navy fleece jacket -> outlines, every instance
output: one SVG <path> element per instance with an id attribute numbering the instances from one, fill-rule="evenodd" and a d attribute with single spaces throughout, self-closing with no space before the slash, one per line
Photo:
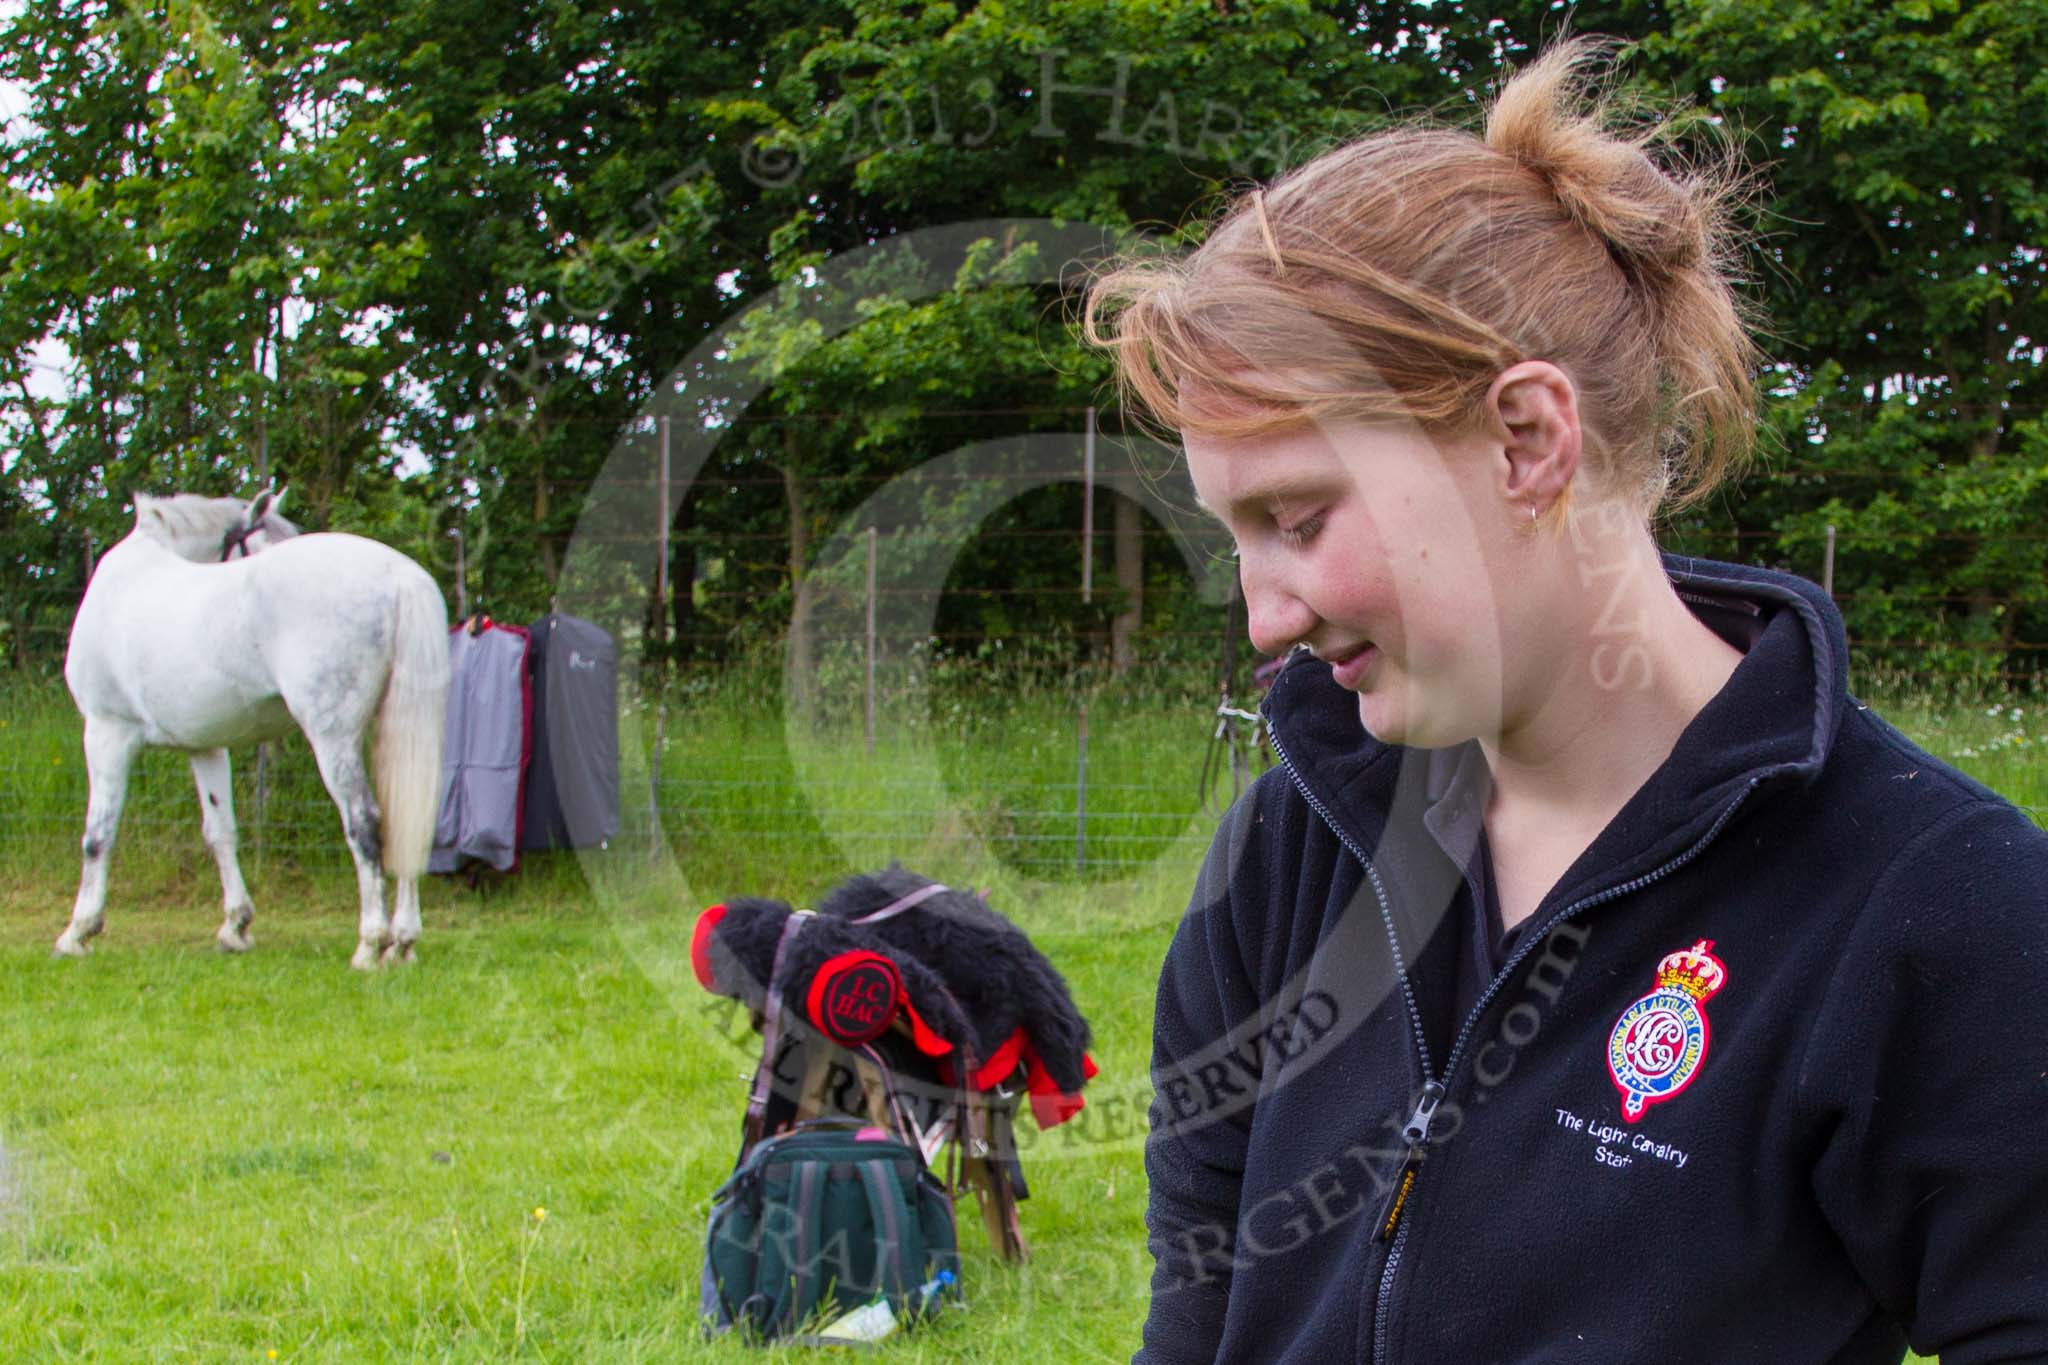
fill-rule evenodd
<path id="1" fill-rule="evenodd" d="M 1897 1362 L 1910 1346 L 1949 1365 L 2048 1359 L 2048 835 L 1990 789 L 1930 757 L 1845 692 L 1846 646 L 1838 613 L 1814 584 L 1772 571 L 1666 556 L 1666 570 L 1694 613 L 1746 652 L 1726 686 L 1683 732 L 1673 752 L 1548 894 L 1469 1013 L 1450 1008 L 1470 884 L 1422 819 L 1440 796 L 1440 755 L 1377 744 L 1325 665 L 1301 656 L 1276 679 L 1266 707 L 1282 760 L 1227 815 L 1165 962 L 1157 1000 L 1148 1221 L 1156 1266 L 1140 1361 Z"/>

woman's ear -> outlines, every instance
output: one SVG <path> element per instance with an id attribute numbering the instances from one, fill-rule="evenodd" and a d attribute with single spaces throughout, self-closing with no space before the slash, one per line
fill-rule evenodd
<path id="1" fill-rule="evenodd" d="M 1550 361 L 1523 361 L 1507 368 L 1491 383 L 1485 402 L 1492 436 L 1501 443 L 1504 462 L 1502 496 L 1541 513 L 1559 497 L 1575 476 L 1583 451 L 1577 387 L 1568 374 Z"/>

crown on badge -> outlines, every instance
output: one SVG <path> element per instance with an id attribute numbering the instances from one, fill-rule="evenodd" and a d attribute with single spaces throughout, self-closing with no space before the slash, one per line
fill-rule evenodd
<path id="1" fill-rule="evenodd" d="M 1701 939 L 1690 948 L 1668 955 L 1657 966 L 1657 984 L 1682 990 L 1697 1001 L 1702 1001 L 1721 989 L 1726 979 L 1726 972 L 1720 961 L 1709 954 L 1714 942 Z"/>

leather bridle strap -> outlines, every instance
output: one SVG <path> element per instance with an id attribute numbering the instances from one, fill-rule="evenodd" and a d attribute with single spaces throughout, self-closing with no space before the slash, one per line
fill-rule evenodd
<path id="1" fill-rule="evenodd" d="M 787 919 L 777 943 L 766 988 L 763 1011 L 762 1052 L 751 1087 L 743 1128 L 743 1156 L 761 1137 L 768 1097 L 782 1029 L 782 1001 L 779 987 L 788 950 L 803 922 L 814 913 L 809 910 L 794 910 Z"/>
<path id="2" fill-rule="evenodd" d="M 883 908 L 850 920 L 854 924 L 871 924 L 887 919 L 913 908 L 927 900 L 951 890 L 946 884 L 932 883 L 900 897 Z"/>
<path id="3" fill-rule="evenodd" d="M 245 558 L 254 553 L 249 550 L 247 542 L 262 529 L 260 524 L 229 529 L 224 535 L 219 562 L 229 562 L 238 550 Z"/>

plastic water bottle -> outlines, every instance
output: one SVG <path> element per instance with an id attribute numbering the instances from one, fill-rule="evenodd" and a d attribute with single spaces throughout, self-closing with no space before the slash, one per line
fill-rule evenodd
<path id="1" fill-rule="evenodd" d="M 872 1300 L 835 1319 L 806 1340 L 806 1344 L 827 1345 L 854 1345 L 880 1341 L 894 1334 L 902 1325 L 885 1294 L 879 1294 Z M 921 1318 L 956 1281 L 951 1270 L 941 1270 L 937 1276 L 919 1288 L 913 1297 Z"/>

